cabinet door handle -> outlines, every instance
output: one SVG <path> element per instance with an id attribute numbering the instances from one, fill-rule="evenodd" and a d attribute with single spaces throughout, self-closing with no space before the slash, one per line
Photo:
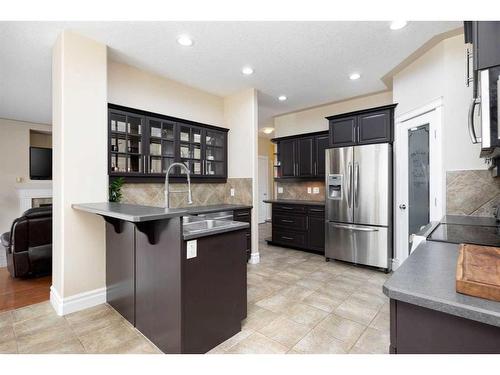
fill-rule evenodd
<path id="1" fill-rule="evenodd" d="M 285 236 L 281 236 L 282 239 L 289 240 L 294 240 L 294 238 Z"/>
<path id="2" fill-rule="evenodd" d="M 472 83 L 474 79 L 470 75 L 470 61 L 473 55 L 469 47 L 467 47 L 465 52 L 466 58 L 465 60 L 466 64 L 466 86 L 469 87 L 470 85 L 470 83 Z"/>
<path id="3" fill-rule="evenodd" d="M 476 135 L 475 131 L 474 122 L 474 112 L 476 105 L 480 104 L 480 99 L 478 98 L 473 98 L 471 102 L 469 107 L 468 118 L 468 129 L 469 135 L 473 144 L 479 143 L 480 141 Z"/>
<path id="4" fill-rule="evenodd" d="M 276 207 L 279 209 L 290 210 L 294 209 L 291 207 L 281 206 Z"/>
<path id="5" fill-rule="evenodd" d="M 294 221 L 292 220 L 282 219 L 281 221 L 285 223 L 294 223 Z"/>
<path id="6" fill-rule="evenodd" d="M 310 209 L 311 212 L 324 212 L 324 210 L 322 209 Z"/>

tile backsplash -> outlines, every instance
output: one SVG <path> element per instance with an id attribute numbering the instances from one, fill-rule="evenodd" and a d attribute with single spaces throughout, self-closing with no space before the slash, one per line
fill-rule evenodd
<path id="1" fill-rule="evenodd" d="M 493 212 L 494 206 L 500 205 L 500 178 L 493 178 L 488 170 L 463 170 L 461 171 L 448 171 L 446 177 L 446 214 L 452 214 L 482 216 L 493 216 Z"/>
<path id="2" fill-rule="evenodd" d="M 325 201 L 325 186 L 324 182 L 320 181 L 289 181 L 280 181 L 276 183 L 277 189 L 276 199 L 289 199 L 302 200 Z M 312 189 L 316 188 L 320 189 L 318 194 L 310 194 L 307 192 L 308 186 Z M 279 188 L 283 188 L 283 192 L 279 194 Z"/>
<path id="3" fill-rule="evenodd" d="M 191 183 L 193 206 L 202 206 L 216 204 L 252 204 L 252 178 L 228 178 L 226 183 Z M 122 202 L 125 203 L 164 207 L 164 183 L 129 183 L 122 186 Z M 170 193 L 170 208 L 176 208 L 187 206 L 187 192 L 183 193 Z M 171 183 L 170 188 L 171 192 L 182 190 L 187 190 L 187 183 Z M 235 196 L 231 198 L 230 193 L 231 188 L 235 188 Z"/>

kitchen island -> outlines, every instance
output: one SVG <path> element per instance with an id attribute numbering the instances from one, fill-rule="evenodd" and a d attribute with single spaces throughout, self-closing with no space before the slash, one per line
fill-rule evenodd
<path id="1" fill-rule="evenodd" d="M 246 256 L 248 223 L 244 222 L 205 219 L 192 216 L 223 211 L 248 211 L 252 206 L 232 205 L 222 205 L 173 209 L 104 202 L 103 203 L 73 204 L 74 209 L 102 216 L 106 223 L 106 286 L 107 302 L 165 353 L 204 353 L 232 336 L 241 330 L 241 322 L 246 316 L 247 299 L 246 290 Z"/>
<path id="2" fill-rule="evenodd" d="M 423 241 L 383 286 L 383 291 L 390 299 L 390 352 L 399 354 L 448 353 L 500 353 L 500 303 L 457 293 L 455 285 L 459 244 L 431 241 Z"/>

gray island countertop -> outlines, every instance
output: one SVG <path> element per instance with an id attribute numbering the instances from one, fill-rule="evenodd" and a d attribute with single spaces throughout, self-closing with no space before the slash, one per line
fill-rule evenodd
<path id="1" fill-rule="evenodd" d="M 394 273 L 383 286 L 383 291 L 389 298 L 457 316 L 500 327 L 500 302 L 483 299 L 461 294 L 456 292 L 456 268 L 459 245 L 441 242 L 427 241 L 420 244 L 417 248 Z"/>
<path id="2" fill-rule="evenodd" d="M 101 202 L 97 203 L 91 203 L 73 204 L 72 208 L 82 211 L 132 222 L 142 222 L 166 219 L 183 216 L 217 212 L 252 208 L 253 206 L 232 204 L 226 204 L 202 206 L 194 206 L 182 208 L 167 208 L 120 203 L 108 202 Z"/>

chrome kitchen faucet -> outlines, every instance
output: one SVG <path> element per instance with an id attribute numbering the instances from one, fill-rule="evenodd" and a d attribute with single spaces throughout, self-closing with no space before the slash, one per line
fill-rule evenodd
<path id="1" fill-rule="evenodd" d="M 188 167 L 184 164 L 182 163 L 176 162 L 171 164 L 168 168 L 166 172 L 165 185 L 165 208 L 169 208 L 169 194 L 172 193 L 182 193 L 187 192 L 188 194 L 188 204 L 192 205 L 192 198 L 190 182 L 190 171 Z M 188 189 L 186 190 L 182 190 L 170 191 L 169 186 L 169 177 L 170 171 L 176 166 L 178 166 L 185 169 L 187 177 Z"/>

